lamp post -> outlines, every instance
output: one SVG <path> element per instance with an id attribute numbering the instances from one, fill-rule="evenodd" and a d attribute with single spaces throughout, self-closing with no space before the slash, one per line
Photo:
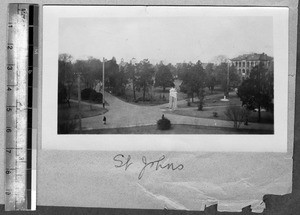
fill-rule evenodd
<path id="1" fill-rule="evenodd" d="M 229 68 L 230 70 L 229 61 L 227 64 L 227 82 L 226 87 L 227 85 L 226 89 L 227 87 L 226 92 L 226 97 L 228 100 L 229 94 Z"/>

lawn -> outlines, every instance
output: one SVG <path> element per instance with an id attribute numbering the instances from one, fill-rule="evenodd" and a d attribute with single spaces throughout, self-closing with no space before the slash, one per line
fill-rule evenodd
<path id="1" fill-rule="evenodd" d="M 173 127 L 169 130 L 158 130 L 156 126 L 157 125 L 143 126 L 132 127 L 120 128 L 102 129 L 82 131 L 81 133 L 84 134 L 273 134 L 273 131 L 262 130 L 248 129 L 240 129 L 217 127 L 200 126 L 190 125 L 180 125 L 176 124 L 171 126 Z"/>
<path id="2" fill-rule="evenodd" d="M 101 115 L 107 112 L 107 109 L 103 108 L 101 105 L 93 104 L 88 104 L 84 102 L 81 102 L 81 117 L 84 118 L 100 115 Z M 67 104 L 61 105 L 60 104 L 58 110 L 61 115 L 65 115 L 67 114 L 69 115 L 69 119 L 77 119 L 79 114 L 79 112 L 78 103 L 70 101 L 70 106 L 69 108 Z"/>
<path id="3" fill-rule="evenodd" d="M 223 94 L 221 93 L 211 95 L 207 95 L 205 98 L 203 111 L 199 111 L 197 110 L 198 104 L 198 102 L 190 103 L 190 106 L 187 105 L 187 102 L 178 105 L 178 109 L 170 113 L 186 116 L 188 116 L 200 118 L 207 118 L 223 120 L 228 120 L 224 113 L 226 109 L 229 105 L 241 106 L 241 102 L 238 96 L 233 92 L 230 93 L 229 101 L 227 102 L 226 102 L 219 100 L 223 98 Z M 273 113 L 262 111 L 261 114 L 261 123 L 270 123 L 270 124 L 274 123 L 274 118 Z M 258 116 L 258 112 L 253 112 L 253 110 L 250 114 L 248 121 L 251 122 L 257 122 Z M 215 113 L 217 113 L 217 116 L 214 116 Z"/>

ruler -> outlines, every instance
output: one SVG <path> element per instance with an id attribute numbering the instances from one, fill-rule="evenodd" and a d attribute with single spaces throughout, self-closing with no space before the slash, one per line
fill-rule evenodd
<path id="1" fill-rule="evenodd" d="M 6 76 L 7 89 L 6 100 L 6 150 L 5 155 L 6 159 L 5 176 L 5 211 L 22 210 L 35 210 L 36 206 L 36 162 L 37 122 L 36 118 L 37 116 L 37 83 L 38 61 L 38 5 L 24 4 L 9 4 L 8 11 L 7 34 L 7 53 Z"/>

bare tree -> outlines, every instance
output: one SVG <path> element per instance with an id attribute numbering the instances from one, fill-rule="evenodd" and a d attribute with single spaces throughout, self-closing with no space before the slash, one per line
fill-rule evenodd
<path id="1" fill-rule="evenodd" d="M 211 61 L 213 63 L 217 65 L 220 65 L 222 63 L 228 63 L 229 62 L 229 58 L 227 56 L 223 55 L 217 55 L 219 56 L 215 56 Z"/>
<path id="2" fill-rule="evenodd" d="M 225 112 L 224 113 L 228 120 L 233 121 L 234 125 L 234 128 L 239 129 L 241 124 L 246 121 L 248 120 L 249 111 L 246 108 L 238 106 L 228 106 Z"/>

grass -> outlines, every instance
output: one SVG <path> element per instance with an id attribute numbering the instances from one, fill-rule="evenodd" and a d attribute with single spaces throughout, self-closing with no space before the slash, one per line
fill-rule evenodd
<path id="1" fill-rule="evenodd" d="M 101 115 L 107 112 L 107 109 L 103 108 L 98 105 L 92 104 L 86 104 L 82 102 L 81 105 L 81 117 L 84 118 L 91 117 L 99 115 Z M 69 108 L 67 104 L 61 105 L 59 105 L 58 111 L 62 113 L 68 112 L 70 114 L 69 119 L 74 119 L 78 118 L 79 112 L 78 103 L 70 101 L 70 106 Z"/>
<path id="2" fill-rule="evenodd" d="M 122 128 L 98 129 L 92 130 L 82 131 L 82 134 L 273 134 L 273 131 L 262 130 L 248 129 L 238 129 L 218 127 L 199 126 L 193 125 L 179 125 L 177 124 L 172 126 L 170 130 L 158 130 L 156 126 L 157 125 L 143 126 L 130 127 Z"/>
<path id="3" fill-rule="evenodd" d="M 178 109 L 171 113 L 186 116 L 201 118 L 206 118 L 224 120 L 228 120 L 224 113 L 227 107 L 227 106 L 232 105 L 241 106 L 241 102 L 239 98 L 236 94 L 232 92 L 230 95 L 229 102 L 223 102 L 219 100 L 223 98 L 223 94 L 218 93 L 220 94 L 208 95 L 206 96 L 203 111 L 199 111 L 197 110 L 198 102 L 191 103 L 191 105 L 187 107 L 187 103 L 182 104 L 177 106 L 181 109 Z M 274 123 L 274 118 L 273 113 L 267 112 L 261 112 L 261 123 L 270 123 L 270 124 Z M 257 122 L 258 116 L 258 112 L 251 112 L 248 121 L 251 122 Z M 216 112 L 218 117 L 214 117 L 214 112 Z"/>
<path id="4" fill-rule="evenodd" d="M 172 112 L 169 113 L 172 114 L 176 114 L 184 116 L 188 116 L 192 117 L 203 118 L 215 119 L 222 120 L 228 120 L 224 113 L 226 109 L 226 107 L 212 107 L 208 108 L 204 107 L 203 110 L 204 111 L 198 111 L 197 108 L 192 108 L 181 110 L 176 110 Z M 265 123 L 272 124 L 274 120 L 273 115 L 272 113 L 268 112 L 261 112 L 261 122 L 259 123 Z M 251 122 L 256 123 L 258 118 L 258 113 L 256 112 L 251 112 L 248 121 Z M 214 117 L 214 112 L 216 112 L 218 116 L 216 117 Z"/>

